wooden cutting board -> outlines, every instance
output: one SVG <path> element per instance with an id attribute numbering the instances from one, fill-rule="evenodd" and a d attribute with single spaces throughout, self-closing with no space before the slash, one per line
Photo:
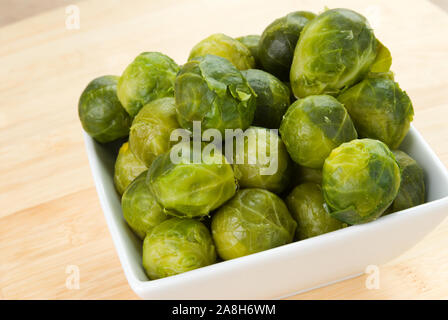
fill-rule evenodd
<path id="1" fill-rule="evenodd" d="M 77 2 L 80 15 L 80 29 L 66 29 L 67 12 L 65 7 L 0 28 L 0 298 L 65 299 L 138 299 L 126 282 L 101 211 L 88 164 L 77 114 L 77 100 L 82 90 L 92 78 L 106 74 L 120 74 L 138 53 L 145 51 L 161 51 L 175 59 L 180 64 L 184 63 L 192 46 L 211 33 L 222 32 L 234 37 L 249 34 L 258 34 L 274 19 L 294 10 L 320 11 L 326 6 L 348 7 L 363 13 L 369 18 L 377 36 L 391 50 L 396 79 L 412 98 L 415 110 L 415 125 L 445 164 L 448 164 L 448 41 L 448 14 L 427 1 L 382 0 L 371 6 L 355 0 L 320 1 L 201 0 L 197 1 L 161 0 L 114 1 L 99 0 Z M 331 299 L 448 298 L 448 219 L 415 247 L 394 261 L 380 267 L 380 289 L 367 289 L 365 275 L 292 297 L 296 299 Z M 75 269 L 79 271 L 80 281 L 79 289 L 70 284 Z"/>

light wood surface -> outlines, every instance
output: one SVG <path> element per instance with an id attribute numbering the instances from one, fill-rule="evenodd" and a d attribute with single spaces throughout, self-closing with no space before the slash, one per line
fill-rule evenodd
<path id="1" fill-rule="evenodd" d="M 231 36 L 259 33 L 274 19 L 294 10 L 321 11 L 325 6 L 353 8 L 369 17 L 377 35 L 391 50 L 396 78 L 414 101 L 415 125 L 445 164 L 448 164 L 448 76 L 447 42 L 448 14 L 427 1 L 383 0 L 371 4 L 353 0 L 329 1 L 305 0 L 301 1 L 219 0 L 185 1 L 173 0 L 109 1 L 79 1 L 81 21 L 80 30 L 67 30 L 65 26 L 65 7 L 0 28 L 0 299 L 137 299 L 128 285 L 121 268 L 99 204 L 88 164 L 77 114 L 77 100 L 82 90 L 92 78 L 106 74 L 120 74 L 128 63 L 141 51 L 161 51 L 183 64 L 194 44 L 211 33 L 223 32 Z M 448 219 L 440 226 L 415 247 L 397 259 L 380 268 L 380 289 L 367 289 L 363 276 L 298 295 L 294 299 L 422 299 L 448 299 Z M 80 273 L 80 289 L 66 288 L 67 266 L 78 266 Z"/>

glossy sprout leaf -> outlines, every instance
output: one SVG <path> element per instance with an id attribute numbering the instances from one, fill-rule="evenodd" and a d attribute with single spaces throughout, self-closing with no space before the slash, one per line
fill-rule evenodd
<path id="1" fill-rule="evenodd" d="M 255 94 L 242 74 L 227 59 L 212 55 L 207 55 L 202 57 L 196 58 L 183 65 L 175 81 L 175 97 L 179 123 L 183 128 L 191 130 L 193 121 L 201 121 L 201 127 L 203 131 L 210 128 L 214 128 L 218 130 L 223 134 L 225 129 L 235 129 L 240 128 L 244 130 L 249 127 L 252 122 L 254 116 L 256 105 Z"/>
<path id="2" fill-rule="evenodd" d="M 354 123 L 360 137 L 365 137 L 380 140 L 388 145 L 391 149 L 398 148 L 408 131 L 413 118 L 414 113 L 412 103 L 405 91 L 402 91 L 397 83 L 382 74 L 381 76 L 376 76 L 367 78 L 358 84 L 349 89 L 337 98 L 339 101 L 344 104 Z"/>
<path id="3" fill-rule="evenodd" d="M 377 73 L 384 73 L 389 71 L 392 64 L 392 59 L 391 54 L 388 48 L 384 46 L 381 42 L 377 40 L 377 54 L 373 64 L 372 65 L 370 69 L 370 72 Z"/>
<path id="4" fill-rule="evenodd" d="M 242 36 L 235 39 L 239 41 L 249 49 L 251 53 L 254 58 L 256 68 L 260 68 L 261 67 L 261 63 L 259 57 L 259 44 L 261 36 L 259 35 L 246 35 L 248 36 Z"/>
<path id="5" fill-rule="evenodd" d="M 162 98 L 153 101 L 143 107 L 134 119 L 131 128 L 129 138 L 130 147 L 133 152 L 148 168 L 157 156 L 168 151 L 175 142 L 170 141 L 170 136 L 173 130 L 180 128 L 177 117 L 174 98 Z"/>
<path id="6" fill-rule="evenodd" d="M 401 174 L 401 182 L 397 197 L 394 200 L 390 208 L 392 212 L 395 212 L 407 209 L 425 203 L 425 189 L 424 172 L 421 166 L 412 158 L 403 151 L 397 150 L 393 152 L 400 168 Z"/>
<path id="7" fill-rule="evenodd" d="M 264 70 L 265 70 L 274 75 L 282 80 L 288 80 L 291 65 L 293 60 L 294 52 L 297 42 L 302 31 L 306 24 L 315 17 L 315 14 L 307 11 L 296 11 L 298 12 L 293 12 L 272 22 L 263 32 L 259 44 L 259 56 Z"/>
<path id="8" fill-rule="evenodd" d="M 165 209 L 169 214 L 181 217 L 202 217 L 208 215 L 210 211 L 216 209 L 229 199 L 235 194 L 237 188 L 233 171 L 231 166 L 227 161 L 224 156 L 217 151 L 212 154 L 208 154 L 199 150 L 190 147 L 188 143 L 182 143 L 173 147 L 172 151 L 164 154 L 156 158 L 150 168 L 148 173 L 147 180 L 152 192 L 158 201 Z M 174 150 L 181 150 L 179 159 L 176 159 L 177 164 L 171 160 L 170 154 Z M 199 162 L 191 161 L 196 158 L 201 160 Z M 189 148 L 189 152 L 184 151 Z"/>
<path id="9" fill-rule="evenodd" d="M 263 189 L 242 189 L 227 203 L 218 210 L 212 217 L 212 234 L 217 250 L 218 254 L 222 259 L 227 260 L 236 258 L 280 246 L 289 243 L 293 240 L 295 230 L 297 224 L 291 216 L 283 200 L 273 193 Z"/>
<path id="10" fill-rule="evenodd" d="M 344 223 L 332 217 L 326 209 L 321 186 L 319 184 L 311 183 L 304 183 L 294 188 L 293 190 L 286 199 L 286 203 L 291 214 L 297 223 L 296 236 L 296 240 L 301 240 L 319 235 L 340 229 L 346 226 Z"/>
<path id="11" fill-rule="evenodd" d="M 327 94 L 334 95 L 338 94 L 361 79 L 367 74 L 377 55 L 377 41 L 372 30 L 364 17 L 354 11 L 346 9 L 332 9 L 324 12 L 312 20 L 306 25 L 301 34 L 295 50 L 290 75 L 291 86 L 295 96 L 299 98 L 311 95 Z"/>
<path id="12" fill-rule="evenodd" d="M 401 180 L 399 167 L 393 154 L 385 144 L 377 140 L 367 139 L 361 139 L 342 144 L 331 152 L 330 156 L 326 159 L 323 168 L 323 186 L 324 198 L 331 211 L 332 216 L 341 221 L 350 224 L 359 224 L 374 220 L 380 216 L 394 200 L 398 192 Z"/>
<path id="13" fill-rule="evenodd" d="M 146 183 L 146 171 L 143 171 L 126 189 L 121 200 L 123 215 L 126 221 L 130 227 L 139 238 L 143 240 L 148 232 L 149 232 L 156 226 L 167 219 L 168 217 L 151 193 Z"/>
<path id="14" fill-rule="evenodd" d="M 249 84 L 256 94 L 256 107 L 253 125 L 275 129 L 279 128 L 283 116 L 290 104 L 290 91 L 288 87 L 276 77 L 262 70 L 251 69 L 242 71 L 243 76 L 246 78 Z"/>
<path id="15" fill-rule="evenodd" d="M 280 127 L 281 136 L 292 159 L 297 163 L 303 166 L 318 169 L 322 167 L 325 160 L 332 150 L 344 142 L 350 141 L 357 138 L 357 133 L 351 119 L 343 105 L 332 96 L 324 95 L 317 95 L 299 99 L 290 106 L 285 114 Z"/>
<path id="16" fill-rule="evenodd" d="M 276 193 L 280 193 L 288 186 L 291 175 L 291 162 L 283 142 L 276 133 L 264 128 L 256 127 L 250 127 L 244 134 L 244 143 L 243 148 L 235 146 L 233 166 L 240 187 L 245 188 L 262 188 Z"/>
<path id="17" fill-rule="evenodd" d="M 242 70 L 253 68 L 255 67 L 255 60 L 250 50 L 239 41 L 221 33 L 211 35 L 194 46 L 190 53 L 189 61 L 195 58 L 209 54 L 224 58 L 231 62 L 237 69 Z"/>
<path id="18" fill-rule="evenodd" d="M 178 65 L 170 57 L 158 52 L 143 52 L 126 68 L 119 80 L 117 89 L 118 97 L 127 112 L 133 117 L 137 114 L 142 107 L 150 102 L 159 98 L 168 97 L 172 97 L 174 94 L 173 90 L 175 77 L 179 69 Z"/>
<path id="19" fill-rule="evenodd" d="M 147 168 L 144 163 L 137 159 L 130 149 L 128 142 L 127 142 L 122 145 L 120 149 L 115 163 L 114 172 L 114 183 L 116 188 L 120 195 L 121 195 L 132 181 L 143 172 L 147 170 Z"/>
<path id="20" fill-rule="evenodd" d="M 97 141 L 103 143 L 110 142 L 122 137 L 126 137 L 129 133 L 129 128 L 131 123 L 131 119 L 121 104 L 117 97 L 117 87 L 118 77 L 114 76 L 102 76 L 91 81 L 81 94 L 78 106 L 78 115 L 84 129 L 89 135 Z"/>
<path id="21" fill-rule="evenodd" d="M 171 218 L 154 227 L 152 231 L 146 236 L 143 245 L 143 265 L 149 278 L 152 280 L 166 277 L 192 270 L 212 264 L 216 262 L 216 251 L 209 231 L 201 222 L 191 219 Z"/>

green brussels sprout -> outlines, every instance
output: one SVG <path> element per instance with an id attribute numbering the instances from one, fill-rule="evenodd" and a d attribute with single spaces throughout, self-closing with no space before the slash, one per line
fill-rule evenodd
<path id="1" fill-rule="evenodd" d="M 120 147 L 118 155 L 115 162 L 114 171 L 114 184 L 119 194 L 121 195 L 132 181 L 143 172 L 147 170 L 147 168 L 144 163 L 139 160 L 135 156 L 131 151 L 129 147 L 129 143 L 127 142 Z"/>
<path id="2" fill-rule="evenodd" d="M 300 240 L 316 236 L 343 228 L 345 224 L 338 220 L 332 217 L 326 209 L 321 187 L 319 184 L 311 183 L 304 183 L 294 188 L 293 190 L 286 199 L 286 203 L 291 214 L 297 223 L 296 238 Z"/>
<path id="3" fill-rule="evenodd" d="M 191 61 L 198 57 L 207 55 L 208 54 L 218 56 L 226 59 L 232 63 L 237 69 L 241 70 L 250 69 L 255 67 L 255 60 L 248 48 L 239 41 L 224 34 L 220 33 L 218 34 L 214 34 L 196 44 L 191 51 L 188 60 Z"/>
<path id="4" fill-rule="evenodd" d="M 259 44 L 259 57 L 264 69 L 283 80 L 289 79 L 290 68 L 293 60 L 294 50 L 302 30 L 309 21 L 315 18 L 316 14 L 306 11 L 296 11 L 289 14 L 272 22 L 263 32 Z"/>
<path id="5" fill-rule="evenodd" d="M 292 242 L 297 224 L 291 216 L 283 200 L 273 193 L 263 189 L 242 189 L 227 203 L 218 210 L 212 217 L 212 234 L 217 250 L 218 254 L 222 259 L 227 260 L 244 256 L 276 247 Z"/>
<path id="6" fill-rule="evenodd" d="M 193 121 L 201 121 L 201 127 L 203 131 L 210 128 L 214 128 L 219 130 L 223 135 L 225 129 L 235 129 L 240 128 L 244 130 L 250 126 L 254 116 L 256 105 L 256 96 L 249 84 L 242 74 L 227 59 L 212 55 L 205 56 L 196 58 L 183 65 L 175 81 L 175 97 L 179 123 L 183 128 L 191 130 Z"/>
<path id="7" fill-rule="evenodd" d="M 134 119 L 130 130 L 129 141 L 130 147 L 135 156 L 143 162 L 149 168 L 153 160 L 159 155 L 168 151 L 175 142 L 170 141 L 170 136 L 173 130 L 178 129 L 180 126 L 177 120 L 177 116 L 174 98 L 162 98 L 153 101 L 143 107 Z"/>
<path id="8" fill-rule="evenodd" d="M 425 191 L 424 172 L 420 165 L 412 158 L 403 151 L 397 150 L 393 152 L 400 168 L 401 172 L 401 182 L 397 197 L 396 197 L 390 208 L 392 212 L 395 212 L 407 209 L 425 203 Z"/>
<path id="9" fill-rule="evenodd" d="M 289 156 L 283 143 L 278 135 L 265 128 L 251 127 L 244 133 L 244 146 L 239 148 L 237 145 L 235 148 L 233 166 L 240 187 L 247 188 L 262 188 L 277 193 L 282 192 L 288 185 L 291 174 L 291 164 Z"/>
<path id="10" fill-rule="evenodd" d="M 320 169 L 315 169 L 302 166 L 295 163 L 294 162 L 293 169 L 293 181 L 296 182 L 296 185 L 309 182 L 317 184 L 322 184 L 322 170 Z"/>
<path id="11" fill-rule="evenodd" d="M 322 167 L 326 157 L 330 154 L 331 150 L 343 143 L 357 138 L 357 133 L 351 120 L 343 105 L 332 96 L 324 95 L 317 95 L 299 99 L 290 106 L 285 114 L 280 127 L 281 136 L 292 159 L 297 163 L 303 166 L 317 169 Z"/>
<path id="12" fill-rule="evenodd" d="M 397 83 L 390 79 L 384 76 L 378 76 L 372 75 L 376 77 L 370 77 L 350 88 L 338 97 L 338 100 L 343 103 L 351 117 L 360 136 L 380 140 L 388 145 L 391 149 L 398 148 L 408 131 L 414 114 L 412 103 L 406 92 L 402 91 Z"/>
<path id="13" fill-rule="evenodd" d="M 377 140 L 369 139 L 358 139 L 341 145 L 333 150 L 323 166 L 323 182 L 322 186 L 325 200 L 334 218 L 349 224 L 358 224 L 368 222 L 376 219 L 383 213 L 396 197 L 400 184 L 400 170 L 393 154 L 385 144 Z"/>
<path id="14" fill-rule="evenodd" d="M 201 222 L 191 219 L 171 218 L 154 227 L 151 232 L 146 235 L 143 245 L 143 265 L 149 278 L 152 280 L 166 277 L 178 274 L 213 264 L 216 260 L 216 251 L 209 231 Z"/>
<path id="15" fill-rule="evenodd" d="M 171 151 L 157 157 L 154 161 L 149 170 L 147 177 L 147 182 L 153 194 L 159 202 L 169 214 L 181 217 L 202 217 L 208 215 L 210 211 L 216 209 L 229 199 L 235 194 L 237 188 L 233 171 L 231 166 L 223 155 L 218 151 L 209 154 L 191 147 L 189 143 L 179 143 L 173 147 Z M 194 159 L 199 159 L 199 161 L 194 161 Z M 178 157 L 173 160 L 172 157 Z"/>
<path id="16" fill-rule="evenodd" d="M 123 215 L 127 223 L 137 236 L 143 240 L 148 232 L 149 232 L 157 225 L 164 221 L 168 218 L 163 209 L 158 203 L 151 193 L 146 183 L 146 171 L 143 171 L 126 189 L 121 200 Z"/>
<path id="17" fill-rule="evenodd" d="M 322 13 L 308 23 L 303 30 L 294 52 L 294 56 L 291 68 L 290 78 L 292 89 L 296 97 L 305 97 L 310 95 L 325 94 L 336 95 L 346 88 L 357 82 L 367 74 L 377 55 L 377 41 L 366 19 L 356 12 L 346 9 L 332 9 Z"/>
<path id="18" fill-rule="evenodd" d="M 282 82 L 274 76 L 261 70 L 253 69 L 242 71 L 243 76 L 246 78 L 249 84 L 256 94 L 256 108 L 253 123 L 254 125 L 269 128 L 279 128 L 283 116 L 290 104 L 290 92 L 288 87 Z"/>
<path id="19" fill-rule="evenodd" d="M 91 81 L 81 94 L 78 105 L 78 115 L 84 129 L 92 138 L 101 143 L 107 143 L 128 135 L 131 123 L 131 119 L 121 104 L 117 97 L 117 87 L 118 77 L 114 76 L 102 76 Z"/>
<path id="20" fill-rule="evenodd" d="M 117 90 L 118 97 L 124 107 L 129 114 L 134 117 L 144 105 L 156 99 L 166 97 L 171 97 L 174 95 L 173 90 L 175 77 L 180 67 L 169 57 L 159 52 L 144 52 L 137 56 L 133 62 L 126 68 L 119 80 Z"/>
<path id="21" fill-rule="evenodd" d="M 239 41 L 249 49 L 253 57 L 254 57 L 255 65 L 257 68 L 261 67 L 261 63 L 259 57 L 259 49 L 260 35 L 248 35 L 246 36 L 242 36 L 235 39 Z"/>
<path id="22" fill-rule="evenodd" d="M 384 73 L 389 71 L 392 63 L 392 59 L 391 54 L 387 47 L 384 46 L 381 42 L 377 40 L 377 54 L 373 64 L 372 65 L 370 69 L 370 72 L 377 73 Z"/>

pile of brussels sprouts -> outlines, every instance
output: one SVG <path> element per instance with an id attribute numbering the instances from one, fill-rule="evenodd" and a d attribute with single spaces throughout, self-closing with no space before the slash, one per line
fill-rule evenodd
<path id="1" fill-rule="evenodd" d="M 99 143 L 123 142 L 115 162 L 114 182 L 121 199 L 123 215 L 128 225 L 143 242 L 143 265 L 150 280 L 166 277 L 215 263 L 219 260 L 229 260 L 326 233 L 351 225 L 369 222 L 383 215 L 419 205 L 425 201 L 424 173 L 418 163 L 398 148 L 408 131 L 414 114 L 410 99 L 394 80 L 390 67 L 392 62 L 390 52 L 375 36 L 367 21 L 362 15 L 347 9 L 330 9 L 318 15 L 303 11 L 293 12 L 272 22 L 261 34 L 232 38 L 223 34 L 214 34 L 194 45 L 186 63 L 180 66 L 169 57 L 159 52 L 141 52 L 120 76 L 102 76 L 89 83 L 79 99 L 79 116 L 85 131 Z M 170 134 L 178 128 L 193 130 L 193 121 L 199 121 L 202 130 L 215 129 L 224 134 L 227 129 L 245 130 L 243 147 L 233 155 L 244 160 L 239 162 L 226 158 L 220 150 L 199 161 L 191 162 L 198 151 L 188 143 L 171 141 Z M 256 157 L 261 142 L 270 158 L 268 162 Z M 174 163 L 169 153 L 188 150 L 179 154 L 179 161 Z M 262 172 L 273 163 L 277 171 L 268 175 Z"/>

